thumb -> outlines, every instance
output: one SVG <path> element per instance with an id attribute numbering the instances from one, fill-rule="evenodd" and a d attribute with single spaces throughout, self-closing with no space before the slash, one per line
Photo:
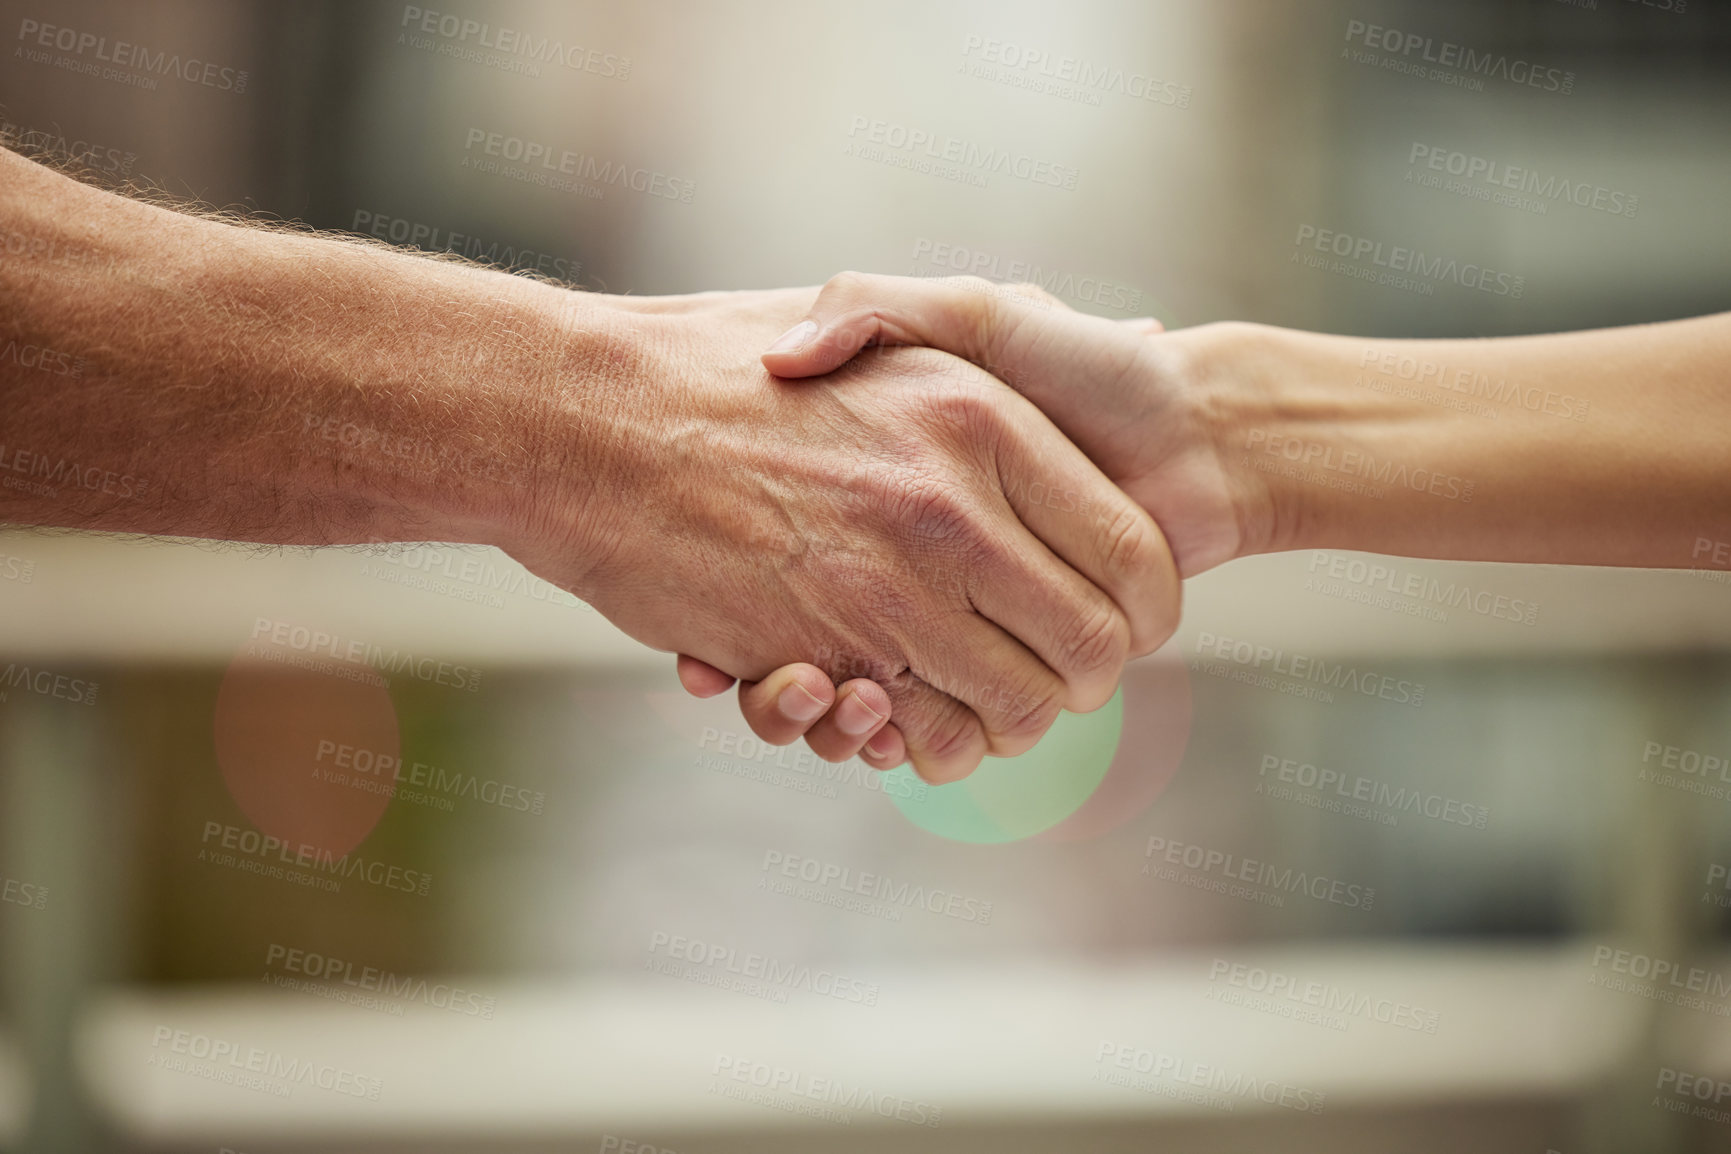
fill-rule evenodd
<path id="1" fill-rule="evenodd" d="M 963 278 L 931 280 L 843 272 L 826 283 L 808 316 L 779 337 L 761 357 L 768 371 L 783 378 L 803 378 L 827 373 L 847 362 L 868 345 L 920 345 L 938 349 L 977 363 L 988 361 L 990 348 L 1026 304 L 992 285 Z"/>
<path id="2" fill-rule="evenodd" d="M 907 325 L 896 320 L 888 308 L 850 309 L 829 316 L 822 315 L 825 303 L 821 298 L 812 314 L 779 337 L 762 355 L 762 363 L 774 375 L 785 378 L 803 378 L 825 374 L 845 364 L 865 347 L 910 344 L 929 344 L 941 348 L 946 347 L 942 340 L 922 340 L 910 335 Z"/>
<path id="3" fill-rule="evenodd" d="M 781 335 L 761 356 L 762 363 L 774 375 L 785 378 L 802 378 L 827 373 L 850 359 L 858 349 L 839 346 L 831 339 L 819 340 L 823 333 L 823 322 L 809 315 Z"/>

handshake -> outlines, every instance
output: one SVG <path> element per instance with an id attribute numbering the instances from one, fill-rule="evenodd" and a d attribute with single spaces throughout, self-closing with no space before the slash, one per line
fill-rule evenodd
<path id="1" fill-rule="evenodd" d="M 299 545 L 436 539 L 497 545 L 649 646 L 679 654 L 683 684 L 707 696 L 740 681 L 742 710 L 765 742 L 806 739 L 819 756 L 889 768 L 907 759 L 933 784 L 1033 746 L 1062 710 L 1091 711 L 1110 700 L 1126 660 L 1155 650 L 1177 626 L 1181 579 L 1244 555 L 1307 547 L 1453 559 L 1685 568 L 1731 553 L 1731 460 L 1722 443 L 1730 417 L 1731 314 L 1568 334 L 1469 340 L 1353 339 L 1229 321 L 1180 330 L 1076 314 L 1034 287 L 843 274 L 822 288 L 659 297 L 601 296 L 374 245 L 179 214 L 89 187 L 0 149 L 0 238 L 13 237 L 0 277 L 16 359 L 0 366 L 0 470 L 27 474 L 0 487 L 0 522 Z M 413 452 L 326 454 L 304 430 L 352 427 Z M 150 487 L 121 494 L 57 480 L 78 473 L 150 476 Z M 42 350 L 80 357 L 81 372 L 44 390 Z"/>
<path id="2" fill-rule="evenodd" d="M 686 689 L 706 697 L 741 682 L 741 709 L 758 736 L 781 745 L 803 736 L 820 757 L 890 768 L 906 760 L 934 784 L 964 778 L 984 757 L 1020 754 L 1038 742 L 1061 710 L 1092 711 L 1112 698 L 1125 662 L 1159 647 L 1178 624 L 1180 580 L 1267 541 L 1258 493 L 1231 480 L 1189 352 L 1151 320 L 1115 321 L 1074 313 L 1037 288 L 962 278 L 928 281 L 844 273 L 821 289 L 617 299 L 620 347 L 679 350 L 680 372 L 647 371 L 631 393 L 632 411 L 608 419 L 611 464 L 588 490 L 583 520 L 593 528 L 571 555 L 594 559 L 576 582 L 558 556 L 517 555 L 578 592 L 638 639 L 677 652 Z"/>
<path id="3" fill-rule="evenodd" d="M 1114 321 L 1075 313 L 1036 287 L 845 274 L 811 290 L 614 300 L 632 348 L 658 350 L 635 380 L 690 382 L 639 393 L 650 408 L 601 422 L 607 484 L 592 508 L 619 507 L 610 529 L 567 552 L 596 562 L 566 584 L 639 639 L 677 653 L 684 687 L 706 697 L 741 681 L 741 708 L 757 735 L 775 745 L 804 737 L 819 756 L 889 768 L 906 759 L 932 784 L 961 779 L 987 755 L 1013 756 L 1035 745 L 1061 709 L 1089 712 L 1110 700 L 1126 660 L 1154 651 L 1177 627 L 1181 579 L 1248 554 L 1307 548 L 1470 560 L 1685 568 L 1731 537 L 1731 461 L 1717 438 L 1726 421 L 1731 315 L 1556 335 L 1460 340 L 1368 340 L 1226 321 L 1167 333 L 1153 320 Z"/>

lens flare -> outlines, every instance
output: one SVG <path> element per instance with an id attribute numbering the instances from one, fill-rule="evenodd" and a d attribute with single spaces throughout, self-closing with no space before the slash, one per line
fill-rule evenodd
<path id="1" fill-rule="evenodd" d="M 989 759 L 967 779 L 943 786 L 886 790 L 902 813 L 919 828 L 951 840 L 981 845 L 1030 839 L 1065 841 L 1098 837 L 1136 817 L 1150 806 L 1177 773 L 1189 735 L 1192 703 L 1187 670 L 1181 661 L 1164 653 L 1127 669 L 1124 683 L 1106 706 L 1089 714 L 1062 713 L 1037 746 L 1017 758 Z M 898 785 L 911 788 L 918 780 L 905 765 L 892 772 L 904 778 Z"/>
<path id="2" fill-rule="evenodd" d="M 213 721 L 215 753 L 226 787 L 238 807 L 263 834 L 280 839 L 291 854 L 302 846 L 340 857 L 354 849 L 371 833 L 389 806 L 400 752 L 400 732 L 394 705 L 384 685 L 359 682 L 272 662 L 244 653 L 230 664 L 218 692 Z"/>

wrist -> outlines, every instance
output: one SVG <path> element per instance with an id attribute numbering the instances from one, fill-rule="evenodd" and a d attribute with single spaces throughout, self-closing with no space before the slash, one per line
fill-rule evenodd
<path id="1" fill-rule="evenodd" d="M 366 363 L 339 366 L 336 380 L 313 392 L 303 431 L 311 442 L 312 485 L 333 484 L 339 499 L 364 508 L 380 539 L 423 539 L 501 546 L 512 537 L 536 478 L 548 388 L 545 366 L 556 335 L 553 312 L 526 281 L 516 285 L 464 267 L 420 267 L 432 263 L 390 253 L 386 258 L 409 283 L 396 288 L 401 317 L 365 349 Z"/>
<path id="2" fill-rule="evenodd" d="M 619 498 L 629 487 L 636 462 L 632 447 L 642 445 L 642 393 L 651 383 L 641 326 L 600 298 L 502 274 L 507 289 L 491 294 L 484 347 L 449 363 L 456 371 L 450 387 L 464 413 L 472 452 L 454 456 L 459 470 L 422 490 L 447 538 L 498 546 L 581 597 L 590 594 L 591 575 L 617 540 L 626 508 Z"/>
<path id="3" fill-rule="evenodd" d="M 616 504 L 602 499 L 612 488 L 598 472 L 604 441 L 619 438 L 619 421 L 629 412 L 622 396 L 634 350 L 603 299 L 501 272 L 427 261 L 421 258 L 371 253 L 389 263 L 374 270 L 380 281 L 401 278 L 391 293 L 399 321 L 383 331 L 359 373 L 345 367 L 341 389 L 309 416 L 314 486 L 335 487 L 337 502 L 367 509 L 368 540 L 433 540 L 495 546 L 578 592 Z"/>
<path id="4" fill-rule="evenodd" d="M 1437 540 L 1470 515 L 1477 480 L 1458 446 L 1473 442 L 1460 413 L 1426 402 L 1402 381 L 1401 366 L 1415 362 L 1410 343 L 1335 336 L 1236 322 L 1198 327 L 1187 349 L 1188 376 L 1201 418 L 1235 499 L 1243 536 L 1241 555 L 1312 548 L 1424 551 L 1426 541 Z"/>
<path id="5" fill-rule="evenodd" d="M 1185 416 L 1217 473 L 1228 516 L 1236 532 L 1207 559 L 1209 567 L 1224 560 L 1295 547 L 1306 513 L 1290 480 L 1266 469 L 1252 452 L 1252 442 L 1261 442 L 1283 408 L 1282 386 L 1296 366 L 1281 363 L 1288 354 L 1285 331 L 1247 322 L 1225 321 L 1175 331 L 1160 339 L 1163 361 L 1159 371 L 1164 378 L 1178 383 L 1177 394 L 1185 400 Z"/>
<path id="6" fill-rule="evenodd" d="M 1402 423 L 1425 416 L 1408 403 L 1355 385 L 1360 378 L 1355 354 L 1366 342 L 1245 322 L 1219 322 L 1180 332 L 1181 369 L 1195 417 L 1218 462 L 1239 528 L 1239 556 L 1340 544 L 1367 518 L 1366 506 L 1380 503 L 1382 459 L 1389 450 L 1386 422 Z"/>

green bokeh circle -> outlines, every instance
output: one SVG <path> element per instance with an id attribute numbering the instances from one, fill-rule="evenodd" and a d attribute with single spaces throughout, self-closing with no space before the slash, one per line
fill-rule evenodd
<path id="1" fill-rule="evenodd" d="M 954 841 L 979 844 L 1005 843 L 1030 837 L 1068 818 L 1094 794 L 1114 760 L 1123 727 L 1123 691 L 1121 687 L 1106 706 L 1087 714 L 1061 713 L 1049 731 L 1032 750 L 1014 758 L 989 758 L 968 778 L 951 784 L 926 787 L 923 799 L 918 797 L 920 780 L 906 764 L 892 771 L 885 790 L 905 816 L 919 828 Z"/>

